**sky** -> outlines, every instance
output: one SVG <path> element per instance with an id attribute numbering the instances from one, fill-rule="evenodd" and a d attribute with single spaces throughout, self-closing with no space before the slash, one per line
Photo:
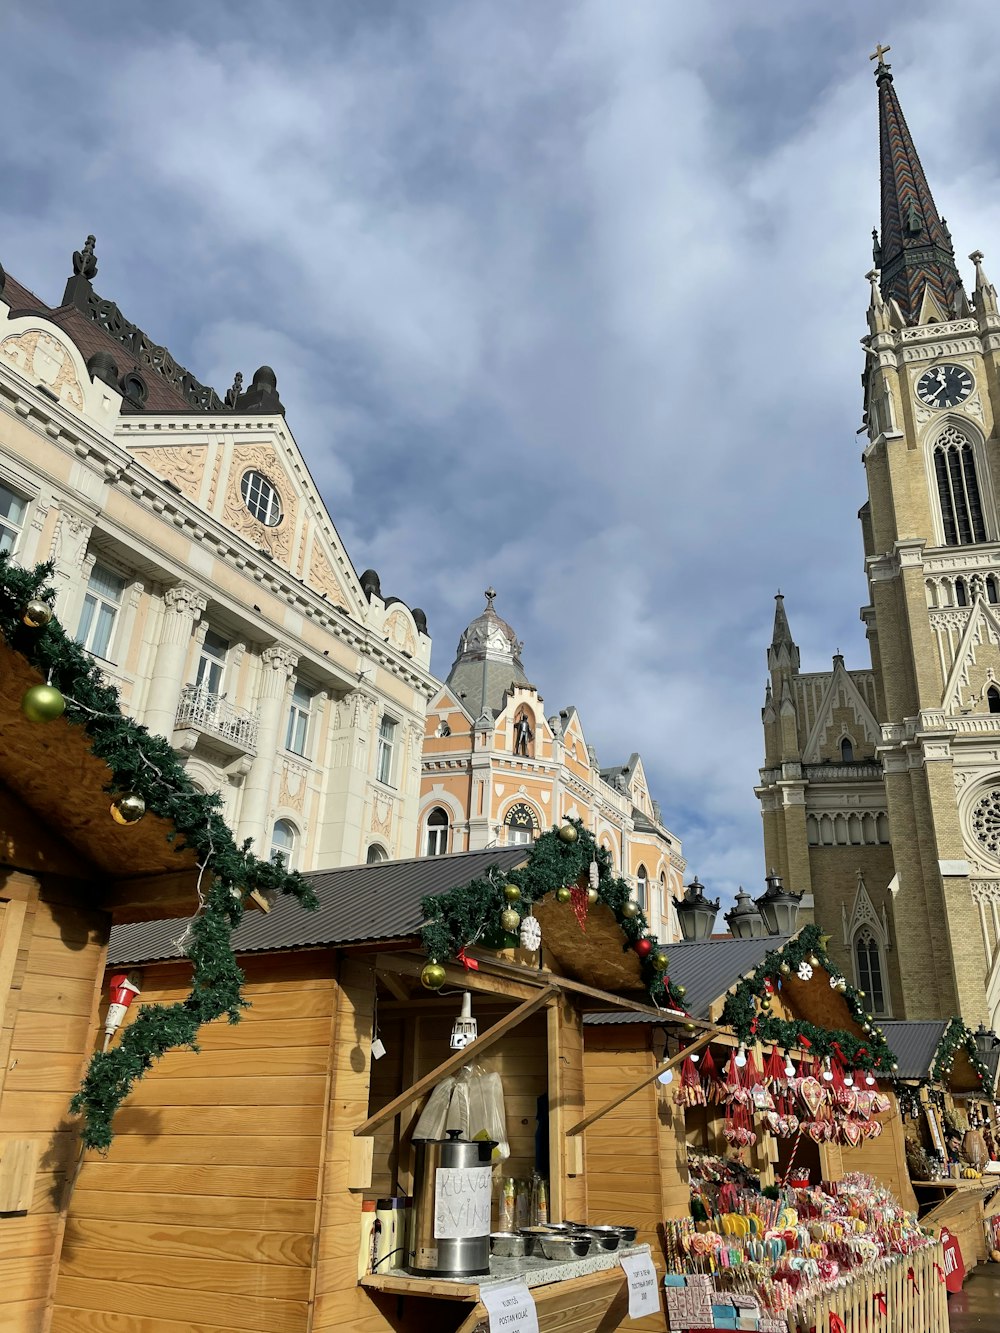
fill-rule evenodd
<path id="1" fill-rule="evenodd" d="M 153 6 L 20 0 L 0 12 L 7 108 L 0 201 L 0 263 L 54 305 L 86 234 L 97 235 L 98 291 L 219 394 L 262 362 L 274 366 L 288 421 L 357 570 L 376 567 L 385 592 L 427 611 L 437 675 L 447 674 L 459 635 L 492 583 L 549 712 L 574 704 L 604 766 L 639 751 L 668 827 L 681 839 L 689 870 L 727 900 L 740 882 L 758 892 L 765 872 L 755 783 L 763 749 L 760 716 L 776 590 L 781 589 L 804 670 L 825 670 L 838 649 L 855 669 L 871 665 L 857 609 L 867 600 L 856 512 L 864 500 L 860 379 L 872 227 L 878 222 L 878 129 L 870 50 L 886 42 L 904 112 L 960 257 L 979 247 L 1000 282 L 998 157 L 1000 6 L 983 2 L 747 0 L 250 0 Z"/>

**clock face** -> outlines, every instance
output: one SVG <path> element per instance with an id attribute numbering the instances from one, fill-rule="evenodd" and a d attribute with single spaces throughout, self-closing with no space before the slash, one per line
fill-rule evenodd
<path id="1" fill-rule="evenodd" d="M 972 374 L 962 366 L 950 363 L 941 363 L 930 368 L 921 375 L 916 386 L 916 392 L 921 401 L 928 406 L 936 409 L 953 408 L 968 398 L 974 388 L 974 380 Z"/>

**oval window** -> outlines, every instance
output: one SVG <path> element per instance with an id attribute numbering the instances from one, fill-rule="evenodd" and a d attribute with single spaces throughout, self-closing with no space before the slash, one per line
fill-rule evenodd
<path id="1" fill-rule="evenodd" d="M 253 517 L 266 526 L 275 526 L 281 521 L 282 515 L 281 501 L 276 488 L 263 474 L 255 470 L 244 473 L 241 483 L 241 492 L 244 503 Z"/>

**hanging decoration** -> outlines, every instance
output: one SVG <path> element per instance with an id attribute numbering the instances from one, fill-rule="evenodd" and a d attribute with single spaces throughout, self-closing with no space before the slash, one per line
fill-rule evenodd
<path id="1" fill-rule="evenodd" d="M 964 1051 L 979 1081 L 982 1082 L 988 1078 L 988 1070 L 979 1052 L 973 1033 L 960 1018 L 954 1016 L 949 1023 L 936 1049 L 931 1068 L 931 1073 L 935 1082 L 947 1084 L 956 1056 L 960 1050 Z"/>
<path id="2" fill-rule="evenodd" d="M 37 703 L 42 689 L 42 721 L 47 708 L 86 732 L 91 753 L 107 764 L 111 774 L 108 792 L 135 793 L 149 811 L 172 826 L 176 847 L 194 854 L 198 867 L 198 909 L 183 933 L 185 951 L 192 964 L 191 994 L 174 1004 L 146 1004 L 112 1049 L 96 1053 L 70 1108 L 82 1116 L 81 1140 L 86 1148 L 107 1150 L 113 1138 L 112 1120 L 118 1107 L 158 1058 L 175 1047 L 194 1046 L 201 1025 L 224 1016 L 236 1023 L 245 1005 L 242 992 L 243 977 L 232 949 L 230 934 L 242 918 L 248 894 L 292 893 L 307 909 L 317 906 L 313 891 L 301 876 L 254 857 L 245 846 L 238 846 L 220 812 L 220 798 L 197 791 L 166 738 L 153 735 L 121 712 L 117 690 L 106 684 L 95 661 L 64 631 L 57 618 L 37 607 L 40 602 L 50 613 L 55 593 L 45 584 L 53 572 L 51 563 L 24 570 L 11 562 L 8 553 L 0 553 L 0 634 L 11 649 L 21 654 L 47 682 L 26 691 Z"/>
<path id="3" fill-rule="evenodd" d="M 105 1038 L 103 1048 L 106 1052 L 114 1034 L 120 1026 L 132 1002 L 140 992 L 139 986 L 125 973 L 118 973 L 111 976 L 109 984 L 109 1003 L 104 1026 Z"/>
<path id="4" fill-rule="evenodd" d="M 21 700 L 21 711 L 28 720 L 34 723 L 43 723 L 53 721 L 60 717 L 65 710 L 66 702 L 61 692 L 50 684 L 38 684 L 27 688 Z"/>
<path id="5" fill-rule="evenodd" d="M 134 825 L 142 819 L 146 812 L 146 805 L 142 796 L 135 792 L 125 792 L 115 797 L 110 806 L 110 812 L 113 819 L 119 824 L 125 826 Z"/>
<path id="6" fill-rule="evenodd" d="M 426 989 L 434 991 L 441 989 L 446 979 L 446 969 L 435 959 L 431 959 L 421 970 L 420 979 L 422 984 Z"/>
<path id="7" fill-rule="evenodd" d="M 803 960 L 799 965 L 797 969 L 797 975 L 800 980 L 805 981 L 810 981 L 813 976 L 813 965 L 807 960 Z"/>
<path id="8" fill-rule="evenodd" d="M 859 1036 L 848 1030 L 831 1030 L 803 1020 L 786 1020 L 761 1007 L 762 1000 L 798 973 L 802 963 L 813 969 L 810 958 L 831 974 L 837 973 L 821 944 L 822 933 L 817 925 L 809 924 L 803 928 L 779 950 L 768 952 L 752 974 L 742 980 L 727 999 L 719 1022 L 732 1028 L 740 1040 L 748 1043 L 759 1041 L 766 1046 L 776 1044 L 784 1049 L 806 1050 L 814 1057 L 836 1056 L 844 1068 L 890 1075 L 895 1060 L 883 1034 L 872 1021 L 859 991 L 846 982 L 842 994 L 850 1016 L 861 1032 Z M 782 964 L 788 964 L 789 972 L 783 973 Z M 774 989 L 768 992 L 767 981 Z"/>
<path id="9" fill-rule="evenodd" d="M 520 944 L 522 948 L 531 951 L 537 950 L 541 944 L 542 934 L 540 922 L 532 915 L 522 918 L 520 930 Z"/>
<path id="10" fill-rule="evenodd" d="M 611 910 L 623 936 L 622 949 L 633 948 L 642 962 L 642 979 L 654 1004 L 683 1011 L 682 993 L 653 961 L 661 951 L 659 940 L 648 932 L 648 924 L 642 911 L 632 898 L 629 883 L 613 874 L 611 855 L 576 818 L 546 832 L 532 844 L 525 865 L 501 877 L 495 870 L 444 893 L 426 896 L 420 903 L 423 916 L 422 941 L 429 958 L 441 960 L 456 956 L 460 949 L 470 947 L 473 940 L 494 938 L 501 927 L 501 914 L 511 906 L 508 886 L 517 887 L 520 897 L 515 900 L 522 925 L 532 914 L 532 906 L 552 893 L 559 903 L 571 903 L 584 929 L 588 912 L 601 905 Z M 592 866 L 597 866 L 597 883 L 595 887 Z"/>

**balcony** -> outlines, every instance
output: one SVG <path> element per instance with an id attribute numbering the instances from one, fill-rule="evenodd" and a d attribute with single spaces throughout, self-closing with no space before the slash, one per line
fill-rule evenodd
<path id="1" fill-rule="evenodd" d="M 174 743 L 177 748 L 189 751 L 193 749 L 199 738 L 203 738 L 210 746 L 229 754 L 252 756 L 256 754 L 258 718 L 249 712 L 227 703 L 224 697 L 194 684 L 183 687 L 176 715 Z"/>

